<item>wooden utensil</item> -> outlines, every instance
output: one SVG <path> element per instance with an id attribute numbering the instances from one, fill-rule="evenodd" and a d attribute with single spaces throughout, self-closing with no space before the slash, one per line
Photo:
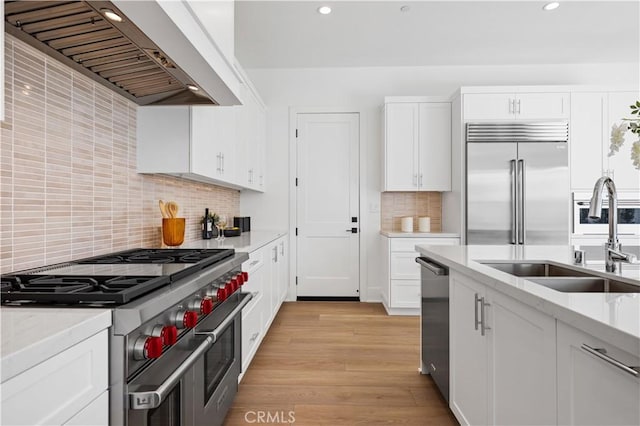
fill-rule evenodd
<path id="1" fill-rule="evenodd" d="M 170 201 L 166 203 L 166 209 L 170 218 L 176 218 L 178 214 L 179 208 L 177 203 L 173 201 Z"/>
<path id="2" fill-rule="evenodd" d="M 162 218 L 169 218 L 169 214 L 168 214 L 166 206 L 163 200 L 159 200 L 159 207 L 161 212 Z"/>

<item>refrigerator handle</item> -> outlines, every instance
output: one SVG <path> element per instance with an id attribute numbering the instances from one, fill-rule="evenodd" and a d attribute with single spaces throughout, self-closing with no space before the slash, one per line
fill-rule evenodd
<path id="1" fill-rule="evenodd" d="M 518 223 L 519 221 L 519 244 L 526 244 L 526 228 L 525 224 L 526 220 L 525 197 L 525 185 L 526 187 L 525 178 L 526 175 L 525 170 L 525 161 L 522 159 L 518 160 L 519 166 L 518 176 L 519 186 L 518 192 L 519 192 L 520 217 Z"/>
<path id="2" fill-rule="evenodd" d="M 510 162 L 510 172 L 512 181 L 511 184 L 511 229 L 510 244 L 517 244 L 517 219 L 518 215 L 517 184 L 517 179 L 516 160 L 512 159 Z"/>

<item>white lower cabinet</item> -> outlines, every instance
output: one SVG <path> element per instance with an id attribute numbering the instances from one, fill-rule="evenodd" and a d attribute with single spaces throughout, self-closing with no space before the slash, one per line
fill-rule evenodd
<path id="1" fill-rule="evenodd" d="M 438 245 L 459 245 L 459 238 L 391 238 L 383 236 L 383 259 L 386 259 L 383 266 L 383 273 L 385 281 L 382 292 L 383 305 L 389 315 L 420 315 L 420 267 L 414 260 L 419 255 L 415 250 L 415 246 L 419 244 Z"/>
<path id="2" fill-rule="evenodd" d="M 450 278 L 450 340 L 451 349 L 450 362 L 451 368 L 450 407 L 461 424 L 497 424 L 506 425 L 529 424 L 544 425 L 556 423 L 556 359 L 555 320 L 503 294 L 487 288 L 483 284 L 452 270 Z"/>
<path id="3" fill-rule="evenodd" d="M 635 367 L 637 372 L 640 365 L 640 353 L 632 354 L 621 350 L 590 335 L 558 321 L 557 331 L 558 403 L 558 423 L 565 425 L 640 425 L 640 377 L 633 374 L 633 370 L 626 370 L 615 363 L 630 367 Z"/>
<path id="4" fill-rule="evenodd" d="M 108 426 L 109 394 L 108 390 L 104 392 L 83 409 L 63 425 L 65 426 Z"/>
<path id="5" fill-rule="evenodd" d="M 68 421 L 74 424 L 75 415 L 89 420 L 89 424 L 104 425 L 108 424 L 108 410 L 104 410 L 101 401 L 93 405 L 96 398 L 107 391 L 108 385 L 108 332 L 105 330 L 63 351 L 28 370 L 2 383 L 1 394 L 2 401 L 1 424 L 8 425 L 63 424 Z M 86 408 L 86 414 L 92 413 L 89 417 L 83 416 Z"/>
<path id="6" fill-rule="evenodd" d="M 287 245 L 287 237 L 283 236 L 248 254 L 250 259 L 243 264 L 243 271 L 249 272 L 249 281 L 241 288 L 245 292 L 254 293 L 254 299 L 243 309 L 242 320 L 242 370 L 243 374 L 248 368 L 282 303 L 286 296 L 288 288 Z"/>
<path id="7" fill-rule="evenodd" d="M 263 295 L 257 294 L 256 300 L 252 301 L 249 307 L 243 309 L 242 320 L 242 371 L 246 371 L 258 348 L 263 336 L 264 331 L 263 308 Z"/>

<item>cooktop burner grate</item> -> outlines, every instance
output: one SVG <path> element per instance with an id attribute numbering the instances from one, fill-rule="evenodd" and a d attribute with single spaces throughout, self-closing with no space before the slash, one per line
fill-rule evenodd
<path id="1" fill-rule="evenodd" d="M 191 263 L 205 265 L 212 264 L 222 259 L 233 255 L 235 250 L 229 249 L 133 249 L 127 251 L 78 260 L 74 263 L 81 264 L 113 264 L 136 263 Z"/>
<path id="2" fill-rule="evenodd" d="M 132 249 L 55 265 L 23 271 L 0 277 L 0 290 L 2 303 L 46 303 L 116 305 L 123 304 L 166 285 L 196 273 L 206 267 L 222 261 L 236 253 L 234 249 Z"/>
<path id="3" fill-rule="evenodd" d="M 15 275 L 11 276 L 3 276 L 0 281 L 2 301 L 23 301 L 55 303 L 97 303 L 122 304 L 169 283 L 169 278 L 164 276 L 157 277 L 97 276 L 90 277 L 72 276 L 39 275 Z"/>

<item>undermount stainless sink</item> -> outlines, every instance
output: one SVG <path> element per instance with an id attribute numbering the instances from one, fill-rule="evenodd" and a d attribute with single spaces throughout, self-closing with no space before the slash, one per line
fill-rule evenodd
<path id="1" fill-rule="evenodd" d="M 547 263 L 505 263 L 481 262 L 482 264 L 519 277 L 554 277 L 558 276 L 579 277 L 590 277 L 594 275 L 585 272 L 577 271 L 577 270 Z"/>
<path id="2" fill-rule="evenodd" d="M 640 293 L 640 287 L 635 285 L 615 280 L 598 277 L 564 277 L 560 278 L 542 277 L 528 278 L 528 280 L 560 292 L 588 292 L 611 293 Z"/>
<path id="3" fill-rule="evenodd" d="M 482 264 L 512 275 L 524 278 L 537 284 L 562 292 L 587 292 L 610 293 L 640 293 L 640 286 L 629 283 L 612 278 L 600 276 L 587 271 L 583 271 L 548 263 L 524 262 L 513 263 L 505 262 L 481 262 Z"/>

